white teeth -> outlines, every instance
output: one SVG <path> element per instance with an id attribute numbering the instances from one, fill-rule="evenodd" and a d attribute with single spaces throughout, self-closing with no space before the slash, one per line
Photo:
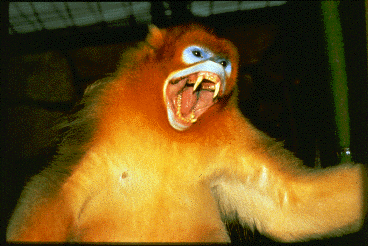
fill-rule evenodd
<path id="1" fill-rule="evenodd" d="M 215 85 L 215 91 L 213 96 L 213 100 L 214 99 L 218 96 L 220 88 L 220 85 L 222 84 L 218 83 Z"/>
<path id="2" fill-rule="evenodd" d="M 201 84 L 203 81 L 205 79 L 213 83 L 209 83 L 207 82 L 202 86 L 202 90 L 206 90 L 209 91 L 214 92 L 213 96 L 213 100 L 215 100 L 219 95 L 221 85 L 221 81 L 220 80 L 217 76 L 213 76 L 209 74 L 205 73 L 203 75 L 203 73 L 198 76 L 196 81 L 193 86 L 193 94 Z M 190 113 L 188 118 L 184 118 L 181 112 L 182 94 L 183 93 L 180 93 L 177 98 L 176 107 L 177 105 L 176 115 L 179 119 L 185 122 L 190 123 L 194 123 L 198 120 L 196 118 L 195 120 L 195 116 L 196 108 L 192 109 L 191 113 Z M 194 83 L 187 79 L 186 83 L 188 84 L 192 84 Z M 174 79 L 173 83 L 178 83 Z"/>
<path id="3" fill-rule="evenodd" d="M 204 77 L 203 75 L 200 75 L 197 79 L 195 83 L 193 88 L 193 92 L 196 90 L 202 81 Z"/>
<path id="4" fill-rule="evenodd" d="M 219 94 L 221 83 L 222 82 L 219 82 L 217 78 L 211 75 L 207 74 L 203 74 L 199 75 L 193 87 L 193 93 L 195 92 L 201 83 L 202 83 L 203 79 L 206 79 L 216 84 L 213 86 L 206 86 L 209 87 L 204 89 L 214 90 L 213 100 L 214 99 L 215 99 Z"/>
<path id="5" fill-rule="evenodd" d="M 196 119 L 195 118 L 194 110 L 193 110 L 190 115 L 190 122 L 192 123 L 194 123 L 198 120 Z"/>

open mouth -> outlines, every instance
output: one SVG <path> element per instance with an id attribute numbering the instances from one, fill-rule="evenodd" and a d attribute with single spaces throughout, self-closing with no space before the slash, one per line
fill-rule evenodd
<path id="1" fill-rule="evenodd" d="M 183 130 L 187 128 L 192 124 L 196 122 L 199 117 L 209 108 L 217 102 L 218 98 L 222 96 L 224 84 L 221 79 L 225 77 L 214 72 L 204 71 L 198 71 L 193 73 L 170 79 L 166 82 L 164 92 L 168 112 L 168 116 L 171 126 L 178 130 Z"/>

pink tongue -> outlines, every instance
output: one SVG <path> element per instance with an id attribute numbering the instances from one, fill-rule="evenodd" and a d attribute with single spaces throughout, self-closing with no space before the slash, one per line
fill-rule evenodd
<path id="1" fill-rule="evenodd" d="M 198 100 L 197 97 L 197 92 L 193 93 L 193 87 L 186 87 L 183 92 L 182 94 L 181 107 L 181 112 L 184 117 L 188 116 L 192 111 L 194 107 Z"/>

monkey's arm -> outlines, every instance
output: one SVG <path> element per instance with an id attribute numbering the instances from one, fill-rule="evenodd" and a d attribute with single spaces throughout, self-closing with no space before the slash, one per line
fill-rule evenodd
<path id="1" fill-rule="evenodd" d="M 22 195 L 23 199 L 16 209 L 11 219 L 7 230 L 6 239 L 7 241 L 40 242 L 49 242 L 66 241 L 68 236 L 69 231 L 72 224 L 73 218 L 71 210 L 65 197 L 61 194 L 53 195 L 53 197 L 47 197 L 36 193 L 26 189 Z"/>
<path id="2" fill-rule="evenodd" d="M 362 227 L 367 208 L 367 170 L 363 165 L 355 164 L 344 164 L 324 169 L 311 169 L 302 166 L 299 160 L 279 145 L 266 141 L 269 145 L 250 148 L 239 142 L 238 144 L 241 148 L 229 148 L 228 167 L 217 181 L 213 183 L 212 189 L 215 196 L 219 201 L 221 212 L 229 219 L 235 216 L 244 224 L 257 229 L 260 233 L 280 241 L 300 241 L 331 236 L 337 236 L 358 231 Z M 248 140 L 247 145 L 252 144 Z"/>
<path id="3" fill-rule="evenodd" d="M 213 190 L 220 203 L 222 211 L 227 218 L 237 215 L 239 220 L 249 226 L 257 229 L 260 233 L 279 241 L 299 241 L 330 236 L 337 236 L 358 231 L 362 225 L 366 211 L 366 190 L 366 171 L 362 165 L 341 165 L 337 167 L 315 171 L 311 171 L 302 175 L 293 176 L 277 174 L 265 166 L 251 174 L 255 176 L 247 176 L 220 180 Z"/>

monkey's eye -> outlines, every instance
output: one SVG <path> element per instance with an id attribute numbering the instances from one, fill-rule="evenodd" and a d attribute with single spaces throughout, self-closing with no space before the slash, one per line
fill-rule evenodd
<path id="1" fill-rule="evenodd" d="M 231 65 L 231 61 L 227 59 L 224 57 L 218 57 L 214 59 L 215 62 L 219 64 L 224 68 L 226 73 L 229 77 L 231 72 L 232 67 Z"/>
<path id="2" fill-rule="evenodd" d="M 192 54 L 197 57 L 202 57 L 202 55 L 200 51 L 196 50 L 192 51 Z"/>
<path id="3" fill-rule="evenodd" d="M 197 46 L 193 45 L 186 48 L 183 52 L 182 56 L 182 60 L 187 64 L 191 64 L 206 60 L 212 57 L 213 55 L 209 50 L 202 47 Z"/>
<path id="4" fill-rule="evenodd" d="M 227 62 L 225 61 L 221 61 L 220 64 L 225 68 L 227 66 Z"/>

